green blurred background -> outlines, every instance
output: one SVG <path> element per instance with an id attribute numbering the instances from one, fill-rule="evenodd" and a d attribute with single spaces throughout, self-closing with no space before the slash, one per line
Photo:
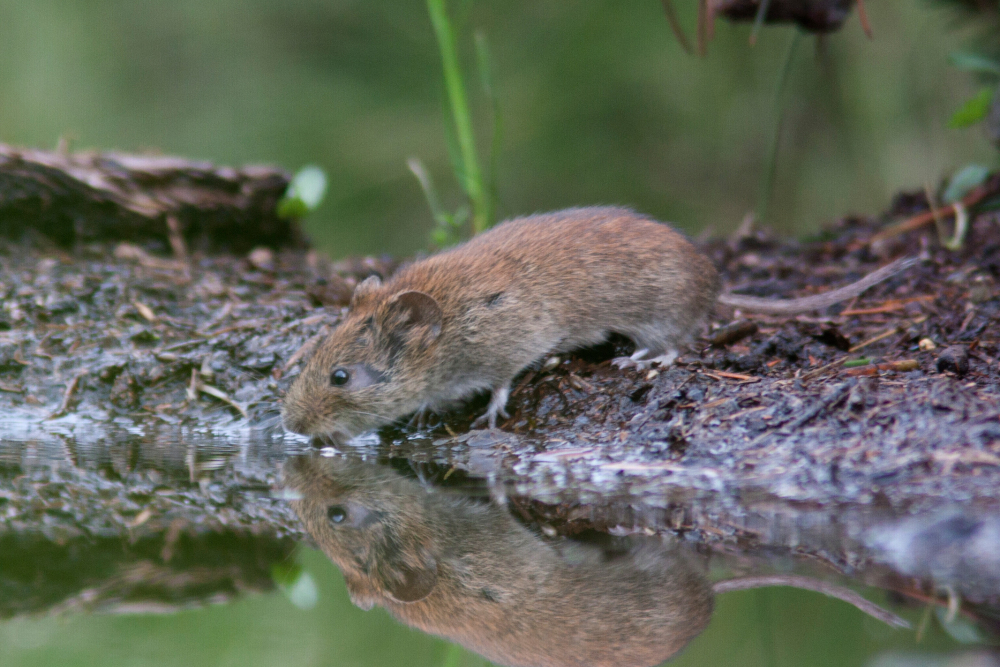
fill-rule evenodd
<path id="1" fill-rule="evenodd" d="M 78 148 L 153 150 L 223 163 L 268 162 L 295 169 L 309 162 L 321 165 L 331 178 L 328 199 L 306 224 L 315 242 L 335 257 L 358 253 L 407 253 L 426 246 L 433 220 L 405 160 L 415 155 L 427 164 L 449 208 L 460 202 L 460 192 L 450 172 L 443 130 L 440 58 L 424 3 L 350 0 L 0 0 L 0 142 L 51 148 L 64 135 Z M 687 56 L 674 38 L 658 1 L 623 2 L 510 0 L 451 4 L 453 15 L 466 3 L 466 19 L 459 30 L 482 156 L 489 141 L 488 105 L 475 81 L 471 35 L 480 29 L 490 44 L 504 131 L 497 178 L 500 216 L 595 203 L 629 204 L 696 233 L 709 227 L 720 233 L 733 228 L 757 202 L 760 174 L 776 122 L 774 92 L 792 28 L 765 28 L 756 47 L 748 47 L 749 26 L 719 21 L 707 58 Z M 953 15 L 924 1 L 867 2 L 875 40 L 866 39 L 855 15 L 818 50 L 814 37 L 800 40 L 781 105 L 784 112 L 773 199 L 765 223 L 787 233 L 805 233 L 840 215 L 882 211 L 898 188 L 934 187 L 945 173 L 970 161 L 992 163 L 996 157 L 979 130 L 946 130 L 945 121 L 977 87 L 971 77 L 948 67 L 947 53 L 967 44 L 967 28 L 955 28 Z M 690 34 L 694 30 L 694 1 L 674 0 Z"/>
<path id="2" fill-rule="evenodd" d="M 313 610 L 298 609 L 280 594 L 250 597 L 230 605 L 165 616 L 86 616 L 10 621 L 0 624 L 0 664 L 21 667 L 195 667 L 281 667 L 291 665 L 306 667 L 481 667 L 489 664 L 480 657 L 396 623 L 384 610 L 361 611 L 350 603 L 339 571 L 318 551 L 306 551 L 301 561 L 318 586 L 319 602 Z M 844 603 L 814 593 L 782 588 L 722 594 L 709 627 L 670 665 L 684 666 L 835 667 L 871 665 L 877 656 L 901 655 L 911 657 L 884 664 L 934 666 L 952 664 L 947 654 L 958 646 L 932 621 L 917 642 L 912 631 L 892 630 Z M 916 626 L 921 616 L 917 609 L 905 614 Z"/>
<path id="3" fill-rule="evenodd" d="M 51 148 L 64 136 L 77 148 L 152 150 L 222 163 L 274 162 L 293 170 L 307 163 L 321 164 L 331 179 L 327 201 L 306 223 L 315 242 L 334 257 L 360 253 L 408 253 L 426 246 L 433 221 L 406 159 L 417 156 L 426 163 L 450 209 L 462 200 L 450 170 L 443 130 L 440 59 L 424 3 L 352 0 L 0 0 L 0 142 Z M 757 204 L 761 170 L 775 126 L 775 87 L 792 32 L 787 28 L 766 28 L 755 48 L 747 45 L 750 28 L 720 21 L 706 58 L 691 57 L 680 48 L 657 1 L 623 2 L 512 0 L 470 3 L 460 33 L 482 156 L 489 140 L 488 107 L 473 75 L 472 32 L 480 29 L 489 41 L 504 129 L 497 179 L 500 217 L 581 204 L 629 204 L 696 233 L 705 228 L 726 232 Z M 868 41 L 854 16 L 818 50 L 815 38 L 801 39 L 780 106 L 784 112 L 772 203 L 765 223 L 787 233 L 805 233 L 843 214 L 879 212 L 898 189 L 934 186 L 945 173 L 968 162 L 994 163 L 996 156 L 978 130 L 945 130 L 946 120 L 977 87 L 971 77 L 948 67 L 946 54 L 967 44 L 969 30 L 952 26 L 952 16 L 923 2 L 867 2 L 876 39 Z M 350 606 L 336 570 L 312 551 L 304 559 L 320 587 L 321 605 L 308 613 L 294 607 L 279 595 L 249 598 L 233 605 L 163 617 L 85 617 L 10 621 L 0 625 L 0 663 L 7 665 L 477 665 L 474 656 L 449 654 L 447 645 L 396 625 L 379 610 L 365 614 Z M 890 647 L 914 647 L 913 633 L 892 633 L 844 605 L 803 592 L 760 591 L 724 596 L 714 622 L 676 664 L 861 665 L 872 653 Z M 693 2 L 674 0 L 689 31 L 694 26 Z M 918 649 L 944 648 L 949 643 L 932 633 Z"/>

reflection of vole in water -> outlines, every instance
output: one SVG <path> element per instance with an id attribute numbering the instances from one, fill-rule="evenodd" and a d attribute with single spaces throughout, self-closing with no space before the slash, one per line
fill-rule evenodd
<path id="1" fill-rule="evenodd" d="M 342 572 L 353 603 L 367 610 L 378 603 L 405 624 L 450 639 L 500 664 L 552 666 L 657 665 L 678 651 L 708 623 L 713 608 L 709 584 L 677 553 L 667 552 L 659 542 L 635 546 L 631 551 L 606 559 L 601 548 L 569 541 L 543 541 L 494 503 L 476 502 L 452 494 L 427 492 L 415 481 L 375 465 L 314 456 L 290 460 L 285 466 L 285 484 L 302 494 L 293 504 L 311 536 Z"/>
<path id="2" fill-rule="evenodd" d="M 284 398 L 283 415 L 287 429 L 309 435 L 345 438 L 390 422 L 412 412 L 435 410 L 488 388 L 493 393 L 485 418 L 492 427 L 504 410 L 515 375 L 548 355 L 600 343 L 614 332 L 633 339 L 641 355 L 667 362 L 693 337 L 716 301 L 755 312 L 796 313 L 820 309 L 854 296 L 905 267 L 906 262 L 896 262 L 842 289 L 807 298 L 777 301 L 719 294 L 719 277 L 711 262 L 680 234 L 663 224 L 622 208 L 580 208 L 510 220 L 460 246 L 402 268 L 384 285 L 372 277 L 357 286 L 347 318 L 324 340 Z"/>
<path id="3" fill-rule="evenodd" d="M 432 492 L 391 469 L 372 464 L 314 455 L 292 459 L 285 464 L 284 483 L 301 495 L 292 504 L 314 540 L 341 570 L 352 601 L 364 610 L 380 604 L 401 622 L 461 644 L 500 664 L 553 666 L 656 665 L 678 652 L 707 625 L 713 608 L 712 593 L 766 586 L 796 586 L 835 596 L 892 625 L 905 626 L 905 622 L 846 588 L 796 575 L 746 577 L 716 582 L 712 588 L 677 548 L 652 539 L 633 541 L 628 552 L 611 554 L 596 546 L 567 540 L 544 540 L 512 518 L 503 507 L 441 492 Z"/>

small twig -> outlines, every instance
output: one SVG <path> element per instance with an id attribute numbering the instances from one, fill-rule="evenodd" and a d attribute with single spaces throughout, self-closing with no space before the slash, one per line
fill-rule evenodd
<path id="1" fill-rule="evenodd" d="M 764 406 L 759 406 L 745 409 L 733 414 L 723 418 L 722 421 L 731 421 L 752 413 L 765 409 L 770 406 L 762 405 Z"/>
<path id="2" fill-rule="evenodd" d="M 179 342 L 164 347 L 159 351 L 162 352 L 175 351 L 182 348 L 197 345 L 205 342 L 205 338 L 198 338 L 198 339 Z"/>
<path id="3" fill-rule="evenodd" d="M 902 309 L 907 305 L 911 303 L 927 301 L 932 301 L 936 298 L 935 295 L 922 295 L 920 296 L 901 299 L 895 299 L 884 302 L 881 306 L 857 309 L 853 308 L 848 308 L 840 313 L 841 317 L 848 316 L 886 313 Z"/>
<path id="4" fill-rule="evenodd" d="M 177 218 L 173 215 L 167 215 L 166 220 L 168 231 L 168 239 L 175 256 L 181 261 L 186 261 L 188 256 L 187 250 L 180 224 Z"/>
<path id="5" fill-rule="evenodd" d="M 851 379 L 842 383 L 833 389 L 828 396 L 820 399 L 815 404 L 799 417 L 781 429 L 780 431 L 789 432 L 799 428 L 815 418 L 828 409 L 833 407 L 847 396 L 848 392 L 856 385 L 856 380 Z"/>
<path id="6" fill-rule="evenodd" d="M 848 369 L 845 374 L 851 376 L 870 376 L 877 375 L 879 371 L 910 372 L 919 368 L 919 363 L 913 359 L 881 363 L 872 365 L 864 365 L 857 367 Z"/>
<path id="7" fill-rule="evenodd" d="M 248 415 L 245 408 L 234 400 L 221 390 L 211 385 L 205 384 L 198 379 L 198 373 L 192 372 L 192 383 L 194 390 L 211 396 L 229 405 L 238 411 L 244 419 L 248 419 Z M 191 389 L 189 386 L 189 397 L 191 393 Z"/>
<path id="8" fill-rule="evenodd" d="M 703 374 L 714 379 L 720 380 L 723 379 L 732 379 L 747 382 L 757 382 L 761 380 L 761 378 L 742 374 L 716 370 L 712 371 L 703 371 Z"/>
<path id="9" fill-rule="evenodd" d="M 133 305 L 142 317 L 151 323 L 156 322 L 157 318 L 153 310 L 148 306 L 137 300 L 133 300 Z"/>
<path id="10" fill-rule="evenodd" d="M 671 0 L 660 0 L 672 31 L 680 44 L 687 54 L 692 55 L 693 51 L 690 43 L 687 38 L 681 25 Z"/>
<path id="11" fill-rule="evenodd" d="M 934 209 L 923 212 L 876 234 L 862 245 L 869 245 L 922 227 L 934 221 L 939 214 L 947 216 L 955 215 L 957 210 L 956 204 L 967 209 L 974 206 L 995 192 L 983 185 L 975 188 L 958 202 L 949 205 L 941 209 Z"/>
<path id="12" fill-rule="evenodd" d="M 71 379 L 66 388 L 60 407 L 46 418 L 53 419 L 63 415 L 68 411 L 72 398 L 78 386 L 80 380 L 88 371 L 81 371 Z"/>
<path id="13" fill-rule="evenodd" d="M 963 246 L 968 227 L 968 222 L 969 216 L 966 207 L 957 201 L 953 206 L 955 213 L 955 222 L 954 235 L 949 239 L 946 234 L 940 238 L 942 246 L 949 250 L 956 251 L 961 250 Z"/>
<path id="14" fill-rule="evenodd" d="M 116 259 L 135 262 L 144 267 L 159 270 L 176 271 L 187 272 L 187 267 L 186 263 L 176 260 L 166 260 L 154 257 L 138 246 L 132 243 L 122 242 L 117 245 L 114 251 L 114 255 Z"/>
<path id="15" fill-rule="evenodd" d="M 854 352 L 859 350 L 893 335 L 902 331 L 901 327 L 897 325 L 897 326 L 890 329 L 870 339 L 849 348 L 848 352 Z"/>
<path id="16" fill-rule="evenodd" d="M 708 0 L 698 0 L 697 25 L 697 50 L 699 56 L 704 57 L 707 52 L 708 26 L 709 22 L 709 15 Z"/>
<path id="17" fill-rule="evenodd" d="M 867 13 L 865 5 L 865 0 L 858 0 L 857 5 L 860 24 L 865 34 L 869 39 L 873 39 L 873 32 Z"/>

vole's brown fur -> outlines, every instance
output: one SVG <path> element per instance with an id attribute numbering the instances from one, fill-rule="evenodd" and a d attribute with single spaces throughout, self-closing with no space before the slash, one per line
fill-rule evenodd
<path id="1" fill-rule="evenodd" d="M 575 208 L 509 220 L 459 246 L 404 267 L 383 285 L 372 277 L 357 287 L 346 319 L 322 343 L 284 398 L 283 415 L 286 428 L 300 433 L 344 439 L 416 411 L 432 411 L 486 389 L 493 393 L 486 417 L 491 427 L 504 412 L 512 381 L 518 373 L 548 355 L 600 343 L 612 332 L 628 336 L 649 356 L 669 361 L 693 337 L 717 300 L 720 282 L 714 266 L 686 239 L 668 226 L 624 208 Z M 807 299 L 772 301 L 724 294 L 721 301 L 729 305 L 766 312 L 805 312 L 844 300 L 900 269 L 896 264 L 842 289 Z M 330 375 L 339 368 L 351 379 L 341 386 L 334 386 Z"/>
<path id="2" fill-rule="evenodd" d="M 472 501 L 457 495 L 429 491 L 389 468 L 315 455 L 287 461 L 284 472 L 285 484 L 301 495 L 292 503 L 313 539 L 342 571 L 352 602 L 365 609 L 380 605 L 405 624 L 452 640 L 500 664 L 581 667 L 657 665 L 678 651 L 708 624 L 713 606 L 711 588 L 679 552 L 656 542 L 637 542 L 627 551 L 610 558 L 598 547 L 564 540 L 544 541 L 494 503 Z"/>

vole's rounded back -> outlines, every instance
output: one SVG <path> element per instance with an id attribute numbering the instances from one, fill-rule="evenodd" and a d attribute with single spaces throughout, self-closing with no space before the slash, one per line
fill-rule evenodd
<path id="1" fill-rule="evenodd" d="M 622 208 L 580 208 L 509 220 L 457 247 L 401 268 L 384 286 L 371 278 L 358 286 L 346 320 L 324 341 L 284 399 L 284 418 L 289 429 L 307 434 L 346 436 L 389 422 L 416 410 L 439 408 L 481 390 L 493 390 L 490 421 L 503 412 L 512 379 L 521 371 L 548 354 L 600 343 L 612 332 L 628 336 L 653 357 L 686 344 L 706 316 L 717 296 L 720 281 L 712 264 L 681 235 L 668 226 Z M 340 368 L 350 378 L 340 386 L 330 375 Z"/>
<path id="2" fill-rule="evenodd" d="M 357 287 L 347 317 L 320 346 L 284 398 L 283 415 L 287 429 L 305 434 L 344 439 L 417 411 L 434 411 L 485 389 L 493 392 L 485 418 L 492 427 L 504 410 L 514 376 L 550 354 L 598 344 L 614 332 L 631 338 L 648 360 L 669 363 L 700 327 L 718 297 L 719 278 L 711 262 L 676 230 L 627 209 L 607 207 L 573 209 L 509 220 L 462 245 L 402 268 L 384 285 L 372 277 Z M 774 300 L 726 294 L 720 300 L 727 305 L 759 312 L 796 313 L 819 309 L 855 296 L 868 287 L 910 266 L 916 260 L 899 260 L 848 286 L 802 299 Z"/>
<path id="3" fill-rule="evenodd" d="M 311 536 L 342 572 L 353 601 L 364 609 L 380 604 L 401 622 L 459 643 L 501 664 L 581 667 L 657 665 L 676 653 L 708 623 L 713 606 L 709 583 L 678 553 L 657 542 L 636 542 L 630 550 L 611 558 L 597 547 L 565 541 L 545 541 L 510 517 L 502 507 L 429 490 L 391 470 L 368 464 L 313 456 L 290 460 L 285 467 L 285 483 L 302 495 L 293 504 Z"/>

